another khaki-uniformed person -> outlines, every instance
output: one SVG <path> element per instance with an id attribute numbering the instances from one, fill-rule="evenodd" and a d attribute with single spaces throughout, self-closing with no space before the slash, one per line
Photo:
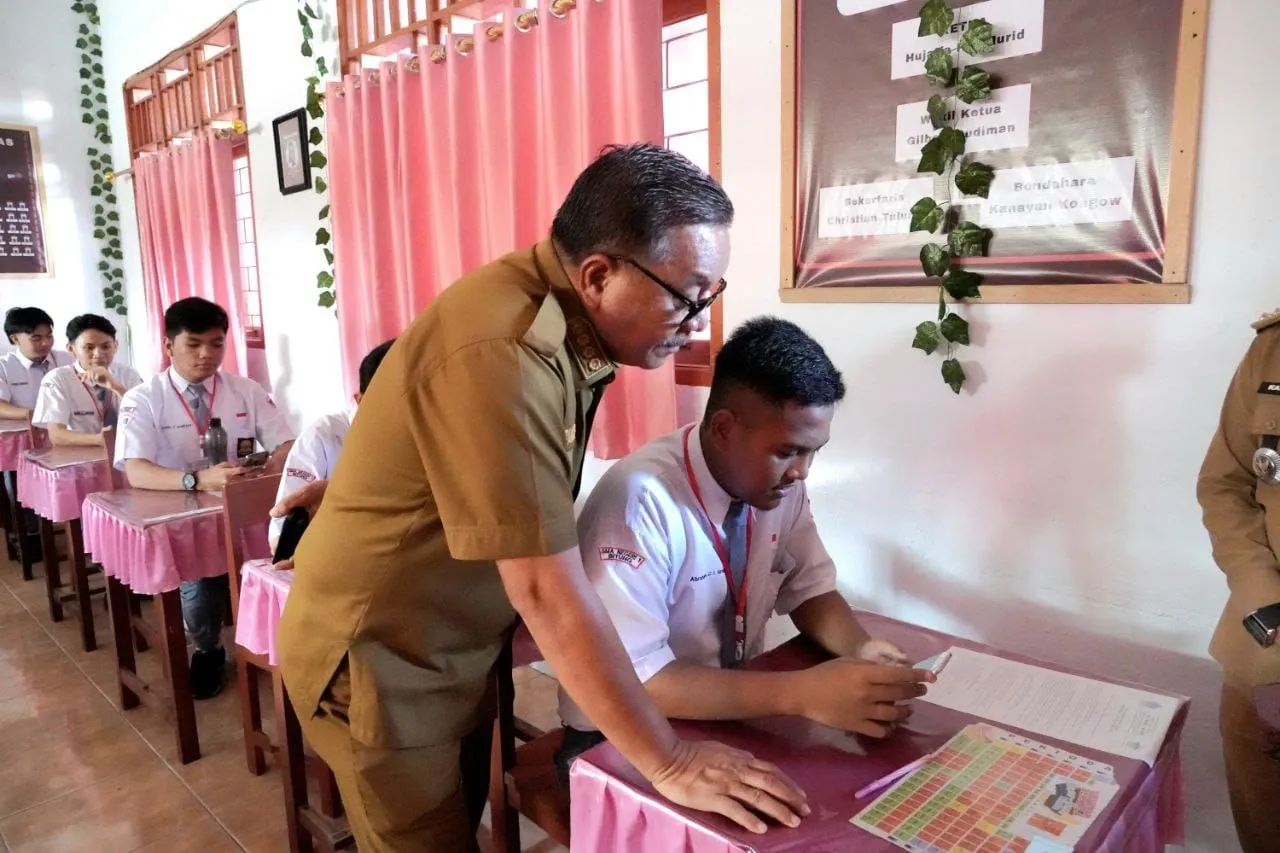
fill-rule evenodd
<path id="1" fill-rule="evenodd" d="M 308 739 L 335 772 L 361 852 L 471 850 L 487 785 L 492 667 L 520 616 L 568 691 L 616 746 L 668 797 L 691 806 L 721 812 L 759 831 L 765 827 L 741 802 L 793 825 L 806 810 L 801 793 L 777 769 L 722 745 L 682 743 L 645 695 L 603 607 L 587 582 L 577 547 L 574 496 L 595 408 L 618 363 L 657 368 L 706 323 L 705 308 L 723 288 L 732 206 L 716 182 L 678 155 L 650 145 L 610 149 L 579 177 L 554 220 L 552 238 L 487 265 L 452 285 L 400 335 L 364 396 L 322 506 L 296 553 L 296 577 L 279 630 L 280 668 Z"/>
<path id="2" fill-rule="evenodd" d="M 1280 310 L 1255 322 L 1257 336 L 1232 380 L 1223 408 L 1220 425 L 1203 464 L 1197 490 L 1217 564 L 1227 576 L 1230 595 L 1209 649 L 1223 670 L 1220 724 L 1231 804 L 1239 837 L 1245 853 L 1272 853 L 1280 849 L 1280 734 L 1259 717 L 1257 699 L 1280 703 L 1280 686 L 1267 697 L 1255 697 L 1254 687 L 1280 683 L 1280 644 L 1264 649 L 1242 625 L 1247 614 L 1280 601 L 1280 484 L 1255 473 L 1254 456 L 1260 448 L 1275 448 L 1280 437 L 1280 314 Z"/>

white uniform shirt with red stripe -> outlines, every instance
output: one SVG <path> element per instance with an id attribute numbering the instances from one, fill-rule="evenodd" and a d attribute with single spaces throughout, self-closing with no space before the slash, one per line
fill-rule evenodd
<path id="1" fill-rule="evenodd" d="M 196 427 L 188 409 L 186 394 L 189 384 L 172 366 L 149 381 L 130 390 L 121 401 L 115 448 L 115 466 L 122 471 L 128 459 L 143 459 L 163 467 L 177 470 L 194 471 L 206 466 L 200 446 L 200 435 L 209 418 L 219 418 L 227 435 L 228 461 L 251 454 L 258 446 L 270 452 L 294 437 L 293 430 L 266 390 L 253 380 L 221 371 L 204 382 L 206 407 L 212 403 L 212 412 Z"/>
<path id="2" fill-rule="evenodd" d="M 51 370 L 41 384 L 32 419 L 35 426 L 47 428 L 55 423 L 76 432 L 95 433 L 102 432 L 103 426 L 99 406 L 78 363 Z M 142 384 L 142 378 L 131 366 L 121 361 L 112 362 L 108 370 L 116 380 L 128 390 Z M 111 391 L 117 411 L 122 400 Z"/>
<path id="3" fill-rule="evenodd" d="M 580 550 L 588 577 L 606 607 L 642 683 L 671 662 L 679 660 L 707 667 L 719 667 L 725 608 L 731 605 L 722 561 L 709 525 L 714 522 L 723 541 L 723 523 L 732 499 L 712 477 L 702 452 L 696 427 L 689 436 L 690 462 L 706 511 L 699 504 L 686 471 L 684 453 L 685 428 L 647 444 L 608 469 L 587 500 L 578 521 Z M 777 508 L 767 511 L 755 510 L 747 564 L 746 659 L 764 652 L 765 626 L 772 614 L 786 615 L 807 600 L 836 589 L 835 567 L 821 540 L 811 514 L 803 482 L 790 488 Z M 587 731 L 595 728 L 562 689 L 559 710 L 564 724 Z"/>
<path id="4" fill-rule="evenodd" d="M 353 404 L 347 411 L 326 415 L 304 429 L 290 449 L 285 462 L 285 469 L 277 492 L 277 503 L 311 482 L 330 479 L 355 412 Z M 284 519 L 271 519 L 269 535 L 273 541 L 279 538 L 283 527 Z"/>

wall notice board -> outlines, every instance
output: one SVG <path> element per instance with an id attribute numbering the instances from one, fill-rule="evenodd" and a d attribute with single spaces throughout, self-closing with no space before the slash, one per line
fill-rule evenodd
<path id="1" fill-rule="evenodd" d="M 965 161 L 977 159 L 997 170 L 988 199 L 963 197 L 951 187 L 960 217 L 995 230 L 989 258 L 966 258 L 965 266 L 984 275 L 984 302 L 1187 302 L 1187 269 L 1208 0 L 957 0 L 956 23 L 983 17 L 995 26 L 997 52 L 975 61 L 994 76 L 993 99 L 969 105 L 957 101 L 956 125 L 968 135 Z M 921 146 L 934 134 L 924 104 L 938 89 L 924 77 L 924 56 L 937 45 L 954 45 L 958 37 L 918 37 L 919 0 L 783 0 L 783 299 L 787 301 L 933 302 L 937 300 L 937 282 L 925 279 L 918 262 L 919 249 L 932 235 L 908 232 L 911 205 L 923 196 L 946 197 L 946 180 L 916 171 Z"/>
<path id="2" fill-rule="evenodd" d="M 42 276 L 51 273 L 44 236 L 44 197 L 37 130 L 29 126 L 0 124 L 0 276 Z"/>

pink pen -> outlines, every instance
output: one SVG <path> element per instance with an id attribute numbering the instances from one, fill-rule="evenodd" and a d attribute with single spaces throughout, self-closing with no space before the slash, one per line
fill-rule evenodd
<path id="1" fill-rule="evenodd" d="M 857 791 L 854 795 L 855 799 L 861 799 L 886 787 L 901 778 L 920 768 L 933 757 L 935 753 L 929 753 L 906 765 L 870 783 Z"/>

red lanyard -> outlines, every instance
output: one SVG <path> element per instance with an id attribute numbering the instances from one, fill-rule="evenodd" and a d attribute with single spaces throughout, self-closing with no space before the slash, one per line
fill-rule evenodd
<path id="1" fill-rule="evenodd" d="M 744 557 L 744 568 L 741 586 L 736 589 L 730 564 L 728 552 L 717 525 L 707 512 L 692 464 L 689 446 L 690 438 L 694 428 L 690 426 L 684 437 L 684 462 L 687 476 L 692 490 L 710 529 L 717 554 L 721 561 L 730 597 L 735 606 L 734 629 L 735 646 L 734 657 L 736 663 L 741 663 L 745 657 L 745 645 L 746 633 L 745 614 L 749 577 L 748 567 L 753 528 L 754 513 L 748 510 L 746 537 L 746 553 Z"/>
<path id="2" fill-rule="evenodd" d="M 183 394 L 179 392 L 170 375 L 168 377 L 170 385 L 191 422 L 196 429 L 197 439 L 207 431 L 211 419 L 219 383 L 216 373 L 214 379 L 214 385 L 208 405 L 208 412 L 203 427 L 198 422 Z"/>
<path id="3" fill-rule="evenodd" d="M 88 394 L 100 424 L 102 424 L 104 417 L 102 409 L 99 405 L 97 395 L 93 392 L 93 387 L 81 379 L 80 382 Z"/>

